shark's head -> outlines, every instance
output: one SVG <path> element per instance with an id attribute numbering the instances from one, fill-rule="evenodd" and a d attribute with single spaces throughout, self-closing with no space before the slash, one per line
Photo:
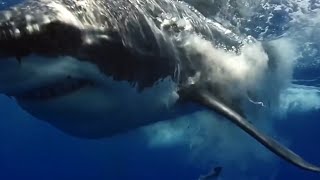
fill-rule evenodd
<path id="1" fill-rule="evenodd" d="M 9 10 L 1 12 L 0 17 L 0 92 L 14 98 L 23 109 L 40 119 L 48 121 L 55 126 L 75 136 L 90 137 L 102 137 L 125 131 L 135 127 L 157 121 L 154 111 L 164 112 L 171 98 L 174 98 L 174 84 L 170 79 L 154 84 L 157 80 L 165 78 L 169 75 L 169 71 L 173 66 L 160 61 L 146 62 L 139 56 L 135 56 L 123 44 L 116 33 L 106 27 L 94 26 L 83 19 L 76 12 L 69 10 L 76 4 L 60 4 L 53 1 L 30 1 L 25 4 L 19 5 Z M 164 94 L 168 100 L 163 100 L 159 101 Z M 145 114 L 137 113 L 146 110 Z"/>

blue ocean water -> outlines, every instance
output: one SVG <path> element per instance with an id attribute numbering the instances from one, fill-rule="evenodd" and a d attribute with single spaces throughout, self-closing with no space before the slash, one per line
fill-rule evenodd
<path id="1" fill-rule="evenodd" d="M 76 179 L 80 180 L 95 179 L 130 180 L 137 179 L 160 180 L 196 180 L 200 174 L 205 174 L 209 171 L 211 166 L 219 165 L 224 167 L 221 179 L 255 179 L 262 180 L 266 179 L 281 180 L 285 179 L 298 180 L 304 179 L 311 180 L 320 180 L 320 174 L 311 173 L 299 169 L 281 160 L 267 168 L 265 163 L 256 162 L 243 171 L 241 167 L 220 160 L 207 165 L 186 163 L 187 148 L 178 146 L 151 148 L 145 136 L 140 132 L 133 132 L 107 139 L 95 140 L 78 139 L 65 134 L 46 123 L 30 116 L 9 98 L 4 96 L 0 96 L 0 180 L 29 179 L 39 180 Z M 319 122 L 320 113 L 319 108 L 304 112 L 292 112 L 274 124 L 276 132 L 282 136 L 290 139 L 290 147 L 308 160 L 320 164 L 320 145 L 317 141 L 320 137 Z M 316 78 L 319 74 L 319 68 L 313 67 L 309 69 L 296 69 L 295 78 L 300 79 Z M 2 8 L 19 2 L 20 1 L 7 0 Z M 256 142 L 252 138 L 252 144 Z"/>

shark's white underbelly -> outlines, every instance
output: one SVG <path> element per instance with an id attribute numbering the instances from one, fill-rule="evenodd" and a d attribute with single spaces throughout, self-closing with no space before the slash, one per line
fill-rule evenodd
<path id="1" fill-rule="evenodd" d="M 170 89 L 169 82 L 164 82 L 157 85 L 161 87 L 154 87 L 144 92 L 137 92 L 134 88 L 124 85 L 121 87 L 110 87 L 110 89 L 105 89 L 94 87 L 84 87 L 70 94 L 59 97 L 46 100 L 39 100 L 35 101 L 27 100 L 17 100 L 21 107 L 37 118 L 48 121 L 52 124 L 67 131 L 74 131 L 75 135 L 84 133 L 85 136 L 90 136 L 86 132 L 90 134 L 97 134 L 93 136 L 99 136 L 98 134 L 111 135 L 152 123 L 162 120 L 165 120 L 175 116 L 179 111 L 173 108 L 176 97 L 174 89 Z M 163 91 L 162 88 L 168 88 L 167 91 Z"/>
<path id="2" fill-rule="evenodd" d="M 1 87 L 2 91 L 7 91 L 7 94 L 14 96 L 21 107 L 36 118 L 47 121 L 57 127 L 67 132 L 78 136 L 93 137 L 112 135 L 118 133 L 162 120 L 168 119 L 177 115 L 181 112 L 173 107 L 178 97 L 177 92 L 177 85 L 172 81 L 170 77 L 158 81 L 153 86 L 140 91 L 133 85 L 125 81 L 116 81 L 111 77 L 107 77 L 94 65 L 86 62 L 82 62 L 72 58 L 64 57 L 66 58 L 49 59 L 33 57 L 23 58 L 20 65 L 16 64 L 13 69 L 12 62 L 1 67 L 10 66 L 11 72 L 2 71 L 0 81 L 10 81 L 11 83 Z M 15 84 L 15 79 L 20 82 Z M 15 77 L 10 79 L 4 77 Z"/>

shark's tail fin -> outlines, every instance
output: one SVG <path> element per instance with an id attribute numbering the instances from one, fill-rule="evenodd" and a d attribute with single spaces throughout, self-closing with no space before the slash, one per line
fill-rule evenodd
<path id="1" fill-rule="evenodd" d="M 261 132 L 244 118 L 236 112 L 227 106 L 211 95 L 208 91 L 204 90 L 200 90 L 192 87 L 192 90 L 188 90 L 187 94 L 184 92 L 188 99 L 194 102 L 196 102 L 207 107 L 212 110 L 225 117 L 231 121 L 258 141 L 267 148 L 279 156 L 291 163 L 303 169 L 316 172 L 320 172 L 320 167 L 314 165 L 306 161 L 298 155 L 289 149 L 270 137 Z"/>

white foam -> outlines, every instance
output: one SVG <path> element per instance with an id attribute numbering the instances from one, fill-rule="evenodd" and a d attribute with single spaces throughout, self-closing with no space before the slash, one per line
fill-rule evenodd
<path id="1" fill-rule="evenodd" d="M 281 104 L 280 108 L 282 113 L 285 114 L 289 112 L 296 112 L 301 113 L 318 110 L 320 109 L 320 90 L 318 87 L 314 87 L 298 85 L 295 85 L 289 88 L 281 94 Z"/>
<path id="2" fill-rule="evenodd" d="M 246 44 L 240 49 L 240 53 L 238 54 L 232 51 L 228 51 L 224 49 L 215 47 L 211 42 L 205 40 L 198 36 L 190 36 L 186 41 L 184 45 L 190 58 L 194 58 L 190 61 L 200 61 L 204 64 L 200 72 L 207 82 L 208 80 L 214 84 L 218 83 L 218 84 L 225 88 L 225 97 L 246 96 L 247 91 L 253 89 L 262 79 L 265 75 L 266 71 L 268 67 L 268 57 L 264 50 L 262 46 L 259 42 L 254 43 Z M 198 59 L 193 57 L 198 56 Z"/>

